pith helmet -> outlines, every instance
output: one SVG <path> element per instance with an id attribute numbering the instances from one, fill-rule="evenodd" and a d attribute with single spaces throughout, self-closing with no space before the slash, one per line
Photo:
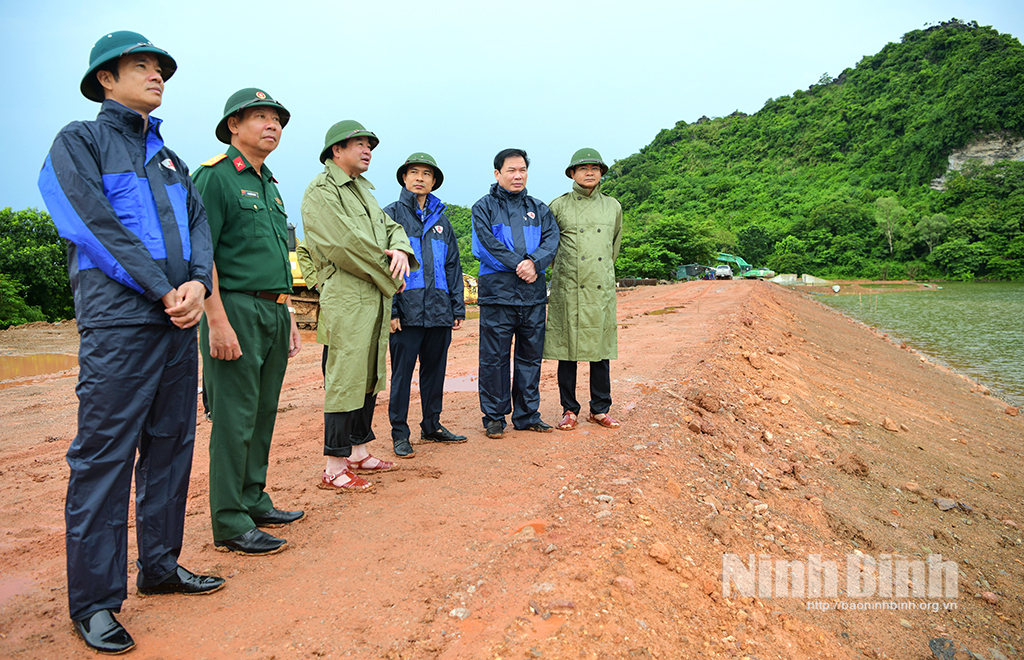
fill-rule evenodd
<path id="1" fill-rule="evenodd" d="M 577 151 L 573 156 L 570 165 L 566 168 L 565 173 L 567 177 L 572 178 L 572 169 L 579 165 L 582 164 L 594 163 L 600 165 L 602 177 L 606 174 L 609 168 L 595 149 L 588 148 L 584 148 Z"/>
<path id="2" fill-rule="evenodd" d="M 320 156 L 320 162 L 323 163 L 331 157 L 331 150 L 332 146 L 349 138 L 365 136 L 369 138 L 371 151 L 379 144 L 379 140 L 374 133 L 368 131 L 359 123 L 354 120 L 344 120 L 333 125 L 327 132 L 325 138 L 325 144 Z"/>
<path id="3" fill-rule="evenodd" d="M 89 68 L 82 80 L 80 90 L 87 99 L 101 103 L 105 97 L 104 91 L 96 77 L 96 73 L 102 65 L 130 52 L 138 53 L 143 52 L 156 54 L 161 68 L 163 80 L 167 81 L 177 69 L 176 62 L 167 52 L 154 46 L 148 39 L 139 33 L 128 31 L 117 31 L 105 35 L 99 39 L 91 50 Z"/>
<path id="4" fill-rule="evenodd" d="M 285 107 L 262 90 L 257 88 L 245 88 L 234 93 L 226 102 L 223 117 L 217 126 L 215 132 L 217 139 L 223 143 L 230 144 L 231 140 L 231 134 L 227 124 L 228 118 L 243 109 L 251 107 L 264 106 L 274 107 L 279 110 L 281 127 L 285 128 L 290 118 L 290 113 Z"/>
<path id="5" fill-rule="evenodd" d="M 434 170 L 434 183 L 433 190 L 435 191 L 440 188 L 443 182 L 443 174 L 433 157 L 424 152 L 418 152 L 409 156 L 403 164 L 398 169 L 396 175 L 398 181 L 400 185 L 404 186 L 404 182 L 403 178 L 410 165 L 415 164 L 423 164 L 428 165 Z"/>

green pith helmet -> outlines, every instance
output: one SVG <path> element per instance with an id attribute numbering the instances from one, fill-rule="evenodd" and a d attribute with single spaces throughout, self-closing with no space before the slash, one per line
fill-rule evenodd
<path id="1" fill-rule="evenodd" d="M 403 178 L 409 166 L 413 164 L 423 164 L 428 165 L 434 170 L 434 185 L 431 191 L 435 191 L 440 188 L 443 182 L 443 174 L 433 157 L 424 152 L 418 152 L 409 156 L 403 164 L 398 169 L 396 175 L 399 184 L 404 187 L 405 184 Z"/>
<path id="2" fill-rule="evenodd" d="M 327 132 L 325 138 L 325 144 L 320 156 L 320 161 L 322 164 L 331 157 L 331 148 L 336 144 L 350 138 L 364 136 L 369 138 L 371 151 L 379 144 L 379 140 L 374 133 L 368 131 L 359 123 L 354 120 L 344 120 L 333 125 Z"/>
<path id="3" fill-rule="evenodd" d="M 595 149 L 587 148 L 583 148 L 574 153 L 570 165 L 566 168 L 565 173 L 568 178 L 573 178 L 572 170 L 578 165 L 592 163 L 600 165 L 601 169 L 601 175 L 604 176 L 607 172 L 609 168 Z"/>
<path id="4" fill-rule="evenodd" d="M 105 97 L 104 90 L 97 79 L 96 74 L 100 67 L 109 61 L 118 59 L 129 52 L 140 53 L 154 53 L 158 59 L 162 72 L 163 81 L 167 81 L 177 69 L 176 61 L 165 51 L 156 47 L 145 37 L 139 33 L 128 31 L 117 31 L 105 35 L 99 39 L 91 50 L 89 68 L 82 80 L 80 90 L 87 99 L 101 103 Z"/>
<path id="5" fill-rule="evenodd" d="M 231 95 L 225 105 L 223 118 L 216 127 L 215 133 L 218 140 L 225 144 L 231 144 L 231 133 L 227 125 L 228 118 L 242 110 L 249 107 L 266 106 L 273 107 L 279 110 L 281 127 L 286 127 L 291 115 L 285 107 L 262 90 L 255 88 L 245 88 Z"/>

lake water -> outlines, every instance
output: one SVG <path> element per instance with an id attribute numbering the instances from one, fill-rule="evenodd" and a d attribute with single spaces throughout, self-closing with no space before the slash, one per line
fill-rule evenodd
<path id="1" fill-rule="evenodd" d="M 1024 405 L 1024 283 L 949 283 L 940 285 L 942 290 L 893 293 L 821 296 L 816 298 L 856 319 L 888 333 L 897 343 L 902 340 L 928 356 L 988 386 L 994 395 L 1016 406 Z"/>

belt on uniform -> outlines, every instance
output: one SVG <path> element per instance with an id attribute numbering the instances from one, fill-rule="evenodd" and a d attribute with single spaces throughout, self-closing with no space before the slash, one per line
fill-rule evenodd
<path id="1" fill-rule="evenodd" d="M 276 293 L 261 291 L 236 291 L 236 292 L 261 298 L 280 304 L 284 304 L 288 302 L 288 298 L 290 294 L 282 293 Z"/>

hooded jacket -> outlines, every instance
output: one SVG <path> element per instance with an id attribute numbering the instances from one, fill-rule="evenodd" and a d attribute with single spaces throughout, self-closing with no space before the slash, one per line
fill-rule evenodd
<path id="1" fill-rule="evenodd" d="M 511 193 L 494 183 L 489 192 L 472 206 L 472 252 L 480 261 L 478 281 L 478 300 L 480 304 L 493 304 L 523 306 L 540 304 L 546 302 L 546 287 L 544 271 L 553 261 L 559 244 L 559 229 L 554 217 L 547 205 L 528 195 L 525 189 L 518 193 Z M 527 257 L 534 262 L 538 277 L 533 283 L 527 283 L 516 275 L 517 265 Z"/>
<path id="2" fill-rule="evenodd" d="M 68 268 L 79 329 L 148 324 L 171 325 L 160 298 L 189 280 L 201 281 L 208 293 L 212 287 L 212 246 L 205 210 L 184 163 L 166 147 L 160 134 L 161 120 L 151 116 L 144 133 L 145 119 L 138 113 L 110 99 L 104 101 L 96 121 L 72 122 L 58 133 L 37 180 L 40 191 L 60 236 L 68 240 Z"/>
<path id="3" fill-rule="evenodd" d="M 456 319 L 465 319 L 464 289 L 458 242 L 449 220 L 444 213 L 446 207 L 434 194 L 428 194 L 423 210 L 419 209 L 416 194 L 402 187 L 399 200 L 385 207 L 384 212 L 404 228 L 421 268 L 409 274 L 404 291 L 393 296 L 391 318 L 400 320 L 403 327 L 451 327 Z"/>

